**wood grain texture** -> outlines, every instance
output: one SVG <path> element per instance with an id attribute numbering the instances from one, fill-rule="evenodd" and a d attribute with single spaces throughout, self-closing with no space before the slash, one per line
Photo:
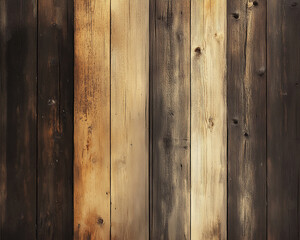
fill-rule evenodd
<path id="1" fill-rule="evenodd" d="M 151 239 L 190 239 L 190 1 L 186 0 L 176 0 L 172 1 L 158 0 L 150 0 L 150 58 L 151 105 L 152 113 L 151 119 L 152 149 L 152 187 L 151 200 L 152 204 L 151 221 Z"/>
<path id="2" fill-rule="evenodd" d="M 103 1 L 95 0 L 91 1 L 75 0 L 75 93 L 74 106 L 75 110 L 74 123 L 74 146 L 75 150 L 74 169 L 74 223 L 75 239 L 109 239 L 110 235 L 110 0 Z"/>
<path id="3" fill-rule="evenodd" d="M 266 72 L 266 1 L 243 1 L 236 0 L 228 2 L 228 120 L 228 239 L 266 239 Z"/>
<path id="4" fill-rule="evenodd" d="M 191 239 L 226 239 L 227 217 L 226 209 L 227 205 L 227 137 L 226 114 L 226 21 L 226 1 L 199 0 L 192 0 L 191 3 Z"/>
<path id="5" fill-rule="evenodd" d="M 36 201 L 36 96 L 37 93 L 36 66 L 36 1 L 8 0 L 1 0 L 0 3 L 0 140 L 0 231 L 0 239 L 26 239 L 31 240 L 35 239 Z"/>
<path id="6" fill-rule="evenodd" d="M 268 26 L 267 33 L 268 45 L 267 56 L 268 61 L 267 70 L 268 81 L 267 110 L 267 135 L 268 193 L 268 239 L 299 239 L 300 212 L 299 207 L 300 202 L 299 195 L 299 178 L 300 130 L 299 132 L 300 120 L 299 110 L 300 102 L 300 84 L 299 80 L 300 76 L 300 41 L 300 27 L 299 23 L 300 15 L 300 8 L 299 1 L 281 0 L 276 1 L 268 1 L 267 18 Z"/>
<path id="7" fill-rule="evenodd" d="M 52 1 L 44 0 L 39 0 L 38 5 L 38 97 L 38 174 L 38 200 L 37 235 L 39 239 L 71 239 L 73 234 L 72 211 L 72 192 L 73 134 L 73 2 L 70 0 Z"/>
<path id="8" fill-rule="evenodd" d="M 111 3 L 111 239 L 117 240 L 122 239 L 148 239 L 149 235 L 149 179 L 148 175 L 149 155 L 149 118 L 148 114 L 149 108 L 149 13 L 149 4 L 148 0 L 143 1 L 137 0 L 112 0 Z"/>

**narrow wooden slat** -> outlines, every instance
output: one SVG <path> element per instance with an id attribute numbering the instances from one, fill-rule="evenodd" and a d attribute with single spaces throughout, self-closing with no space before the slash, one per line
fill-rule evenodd
<path id="1" fill-rule="evenodd" d="M 228 2 L 228 97 L 228 239 L 266 239 L 266 73 L 266 0 L 250 1 L 233 0 Z"/>
<path id="2" fill-rule="evenodd" d="M 75 0 L 75 56 L 74 115 L 74 149 L 75 153 L 74 164 L 74 235 L 75 239 L 109 239 L 110 233 L 110 0 L 94 0 L 90 1 L 80 0 Z"/>
<path id="3" fill-rule="evenodd" d="M 111 239 L 148 239 L 149 233 L 149 183 L 148 178 L 149 132 L 148 101 L 149 83 L 149 4 L 148 0 L 112 0 L 111 3 Z"/>
<path id="4" fill-rule="evenodd" d="M 226 239 L 227 217 L 227 158 L 226 154 L 227 148 L 226 103 L 226 10 L 227 1 L 223 0 L 218 1 L 208 0 L 192 0 L 191 3 L 191 239 Z"/>
<path id="5" fill-rule="evenodd" d="M 35 239 L 36 205 L 36 93 L 36 20 L 36 1 L 8 0 L 1 0 L 0 3 L 0 140 L 0 239 L 4 240 L 9 239 L 26 239 L 31 240 Z"/>
<path id="6" fill-rule="evenodd" d="M 268 1 L 268 17 L 267 44 L 268 48 L 267 53 L 268 64 L 267 79 L 268 92 L 267 103 L 267 141 L 268 195 L 268 239 L 299 239 L 300 210 L 299 206 L 300 202 L 299 195 L 300 188 L 299 183 L 299 176 L 300 134 L 299 130 L 300 122 L 300 67 L 300 26 L 299 22 L 300 16 L 300 6 L 298 1 L 276 0 L 278 1 Z"/>
<path id="7" fill-rule="evenodd" d="M 159 0 L 151 0 L 150 3 L 150 34 L 151 38 L 150 47 L 150 58 L 151 66 L 150 70 L 152 117 L 151 129 L 152 133 L 152 191 L 151 200 L 152 204 L 151 221 L 151 239 L 190 239 L 190 1 L 186 0 L 175 0 L 171 1 Z"/>
<path id="8" fill-rule="evenodd" d="M 72 213 L 73 206 L 72 189 L 73 133 L 73 5 L 71 0 L 50 1 L 46 0 L 39 0 L 38 5 L 38 117 L 38 209 L 37 230 L 39 239 L 71 239 L 73 226 Z"/>

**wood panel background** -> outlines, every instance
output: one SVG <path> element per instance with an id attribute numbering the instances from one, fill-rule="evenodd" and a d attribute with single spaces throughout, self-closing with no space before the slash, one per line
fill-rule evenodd
<path id="1" fill-rule="evenodd" d="M 299 239 L 300 225 L 299 195 L 300 103 L 299 83 L 300 73 L 300 2 L 295 0 L 85 0 L 0 0 L 0 240 L 29 239 L 98 239 L 129 240 L 160 239 L 234 239 Z"/>

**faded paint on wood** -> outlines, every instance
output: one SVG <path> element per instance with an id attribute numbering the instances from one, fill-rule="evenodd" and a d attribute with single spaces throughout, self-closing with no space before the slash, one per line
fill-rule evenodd
<path id="1" fill-rule="evenodd" d="M 300 211 L 299 207 L 300 203 L 299 193 L 300 189 L 299 180 L 299 171 L 300 164 L 299 160 L 300 150 L 300 81 L 300 41 L 300 26 L 299 22 L 300 16 L 300 8 L 299 1 L 281 0 L 275 1 L 268 1 L 267 18 L 268 25 L 267 32 L 267 55 L 268 63 L 267 68 L 268 86 L 267 103 L 267 134 L 268 194 L 268 214 L 267 219 L 268 235 L 268 239 L 276 240 L 283 239 L 299 239 Z"/>
<path id="2" fill-rule="evenodd" d="M 152 182 L 151 189 L 151 239 L 190 239 L 190 1 L 186 0 L 165 1 L 163 0 L 150 0 L 150 52 L 151 112 L 151 132 L 152 136 L 151 171 Z"/>
<path id="3" fill-rule="evenodd" d="M 110 235 L 110 0 L 101 1 L 95 0 L 89 1 L 79 0 L 75 0 L 75 33 L 74 37 L 75 45 L 75 56 L 74 115 L 74 228 L 74 235 L 75 239 L 109 239 Z"/>
<path id="4" fill-rule="evenodd" d="M 266 72 L 266 1 L 255 1 L 251 2 L 247 1 L 233 0 L 228 3 L 228 120 L 228 239 L 266 239 Z"/>
<path id="5" fill-rule="evenodd" d="M 226 96 L 226 4 L 225 0 L 218 1 L 206 0 L 192 0 L 191 3 L 191 239 L 226 239 L 227 217 L 227 155 Z"/>
<path id="6" fill-rule="evenodd" d="M 149 152 L 149 119 L 148 115 L 149 76 L 149 4 L 148 0 L 144 1 L 136 0 L 112 0 L 111 3 L 111 239 L 148 239 L 149 233 L 149 176 L 148 178 L 149 164 L 148 158 Z"/>
<path id="7" fill-rule="evenodd" d="M 36 96 L 37 92 L 36 67 L 36 1 L 6 0 L 0 1 L 0 239 L 26 239 L 31 240 L 35 239 L 36 234 L 35 230 L 36 212 Z"/>
<path id="8" fill-rule="evenodd" d="M 73 39 L 73 5 L 71 0 L 52 1 L 44 0 L 39 0 L 38 3 L 38 116 L 38 159 L 37 163 L 38 171 L 38 196 L 37 235 L 39 239 L 68 239 L 72 238 L 73 232 L 72 180 L 73 146 Z"/>

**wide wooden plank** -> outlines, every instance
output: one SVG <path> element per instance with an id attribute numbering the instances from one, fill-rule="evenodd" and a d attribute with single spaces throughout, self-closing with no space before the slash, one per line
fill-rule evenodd
<path id="1" fill-rule="evenodd" d="M 227 217 L 227 148 L 226 101 L 226 24 L 227 20 L 226 16 L 227 2 L 224 0 L 217 1 L 209 0 L 192 0 L 191 3 L 191 239 L 226 239 Z"/>
<path id="2" fill-rule="evenodd" d="M 267 105 L 267 134 L 268 194 L 268 214 L 267 218 L 268 234 L 268 239 L 299 239 L 300 210 L 299 206 L 300 202 L 299 195 L 299 171 L 300 164 L 299 160 L 300 150 L 300 107 L 300 43 L 300 26 L 299 22 L 300 18 L 300 6 L 298 1 L 276 0 L 278 1 L 268 1 L 267 15 L 268 28 L 267 33 L 268 45 L 267 56 L 268 61 L 267 68 L 267 84 L 268 88 Z"/>
<path id="3" fill-rule="evenodd" d="M 151 239 L 190 239 L 190 1 L 186 0 L 175 0 L 171 1 L 159 0 L 150 0 L 150 60 L 151 104 L 152 114 L 151 118 L 152 150 L 152 180 L 151 200 L 152 204 L 151 211 Z"/>
<path id="4" fill-rule="evenodd" d="M 73 231 L 73 218 L 72 177 L 73 173 L 72 169 L 73 155 L 73 7 L 72 0 L 63 0 L 57 1 L 39 0 L 38 5 L 38 118 L 38 160 L 37 164 L 38 168 L 38 194 L 37 235 L 39 239 L 71 239 Z"/>
<path id="5" fill-rule="evenodd" d="M 148 239 L 149 235 L 149 185 L 148 168 L 149 162 L 149 125 L 148 107 L 149 87 L 149 0 L 112 0 L 111 3 L 111 239 Z"/>
<path id="6" fill-rule="evenodd" d="M 1 0 L 0 3 L 0 239 L 26 239 L 31 240 L 35 239 L 36 234 L 35 230 L 36 214 L 36 96 L 37 92 L 36 67 L 36 13 L 36 1 L 8 0 Z"/>
<path id="7" fill-rule="evenodd" d="M 74 115 L 74 150 L 75 154 L 74 163 L 74 234 L 75 239 L 109 239 L 110 235 L 110 1 L 94 0 L 88 2 L 84 0 L 75 0 L 75 34 L 74 38 L 75 50 L 75 56 Z"/>
<path id="8" fill-rule="evenodd" d="M 228 99 L 228 239 L 266 239 L 266 72 L 266 1 L 247 1 L 233 0 L 228 2 L 228 93 L 227 91 Z"/>

